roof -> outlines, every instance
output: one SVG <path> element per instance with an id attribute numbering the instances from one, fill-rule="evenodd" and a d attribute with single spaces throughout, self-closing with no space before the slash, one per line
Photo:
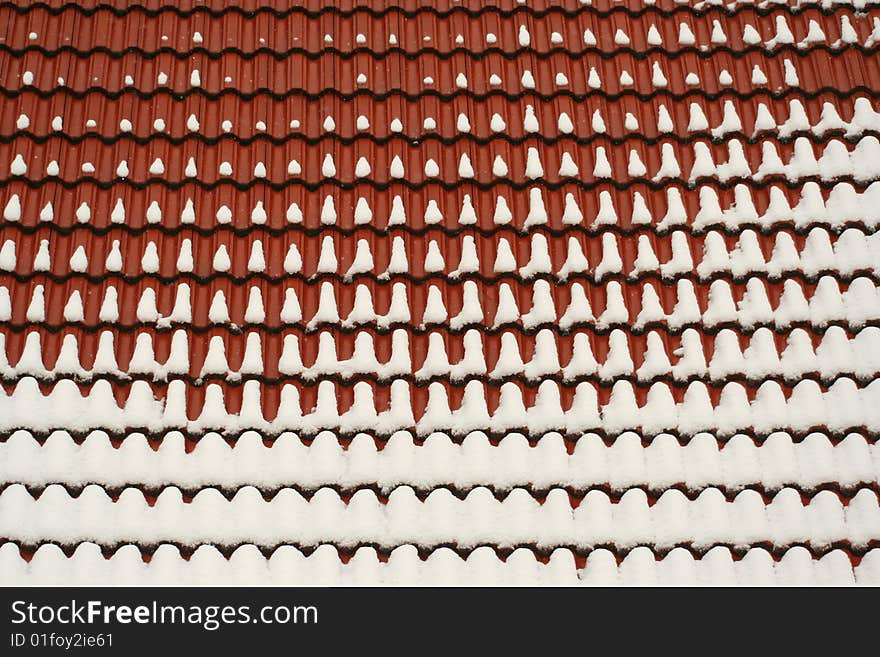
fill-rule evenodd
<path id="1" fill-rule="evenodd" d="M 4 583 L 267 583 L 880 583 L 880 236 L 880 9 L 864 2 L 784 3 L 502 1 L 323 5 L 66 3 L 0 3 L 0 298 L 0 580 Z"/>

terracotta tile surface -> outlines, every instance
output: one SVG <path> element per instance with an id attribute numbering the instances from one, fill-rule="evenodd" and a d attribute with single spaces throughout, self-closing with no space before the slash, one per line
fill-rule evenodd
<path id="1" fill-rule="evenodd" d="M 70 572 L 88 572 L 92 583 L 236 581 L 308 583 L 880 583 L 880 382 L 880 57 L 880 8 L 863 2 L 750 4 L 564 0 L 302 4 L 53 2 L 0 4 L 0 582 L 71 581 Z"/>

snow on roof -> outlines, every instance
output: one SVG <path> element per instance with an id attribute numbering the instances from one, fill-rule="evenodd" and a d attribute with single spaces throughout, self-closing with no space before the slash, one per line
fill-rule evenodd
<path id="1" fill-rule="evenodd" d="M 777 584 L 880 583 L 880 235 L 880 11 L 862 2 L 775 4 L 557 0 L 383 4 L 374 11 L 257 6 L 248 0 L 235 7 L 209 0 L 193 24 L 188 12 L 82 11 L 80 7 L 0 6 L 8 37 L 0 46 L 5 88 L 0 131 L 0 583 L 264 583 Z M 72 35 L 61 24 L 75 13 L 80 29 Z"/>

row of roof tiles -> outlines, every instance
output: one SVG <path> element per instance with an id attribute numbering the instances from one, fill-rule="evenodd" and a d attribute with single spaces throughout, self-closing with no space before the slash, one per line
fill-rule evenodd
<path id="1" fill-rule="evenodd" d="M 552 586 L 575 585 L 749 585 L 753 586 L 788 585 L 875 585 L 880 584 L 880 550 L 870 550 L 860 559 L 853 559 L 844 550 L 835 550 L 817 559 L 805 547 L 793 547 L 774 556 L 760 546 L 735 555 L 727 547 L 715 547 L 700 558 L 683 548 L 675 548 L 662 558 L 646 547 L 635 548 L 622 557 L 606 549 L 593 550 L 585 560 L 564 549 L 556 549 L 546 560 L 523 547 L 504 557 L 488 546 L 480 547 L 464 556 L 448 548 L 438 548 L 422 559 L 414 546 L 398 547 L 385 557 L 371 547 L 341 552 L 333 546 L 322 546 L 306 554 L 290 546 L 278 548 L 268 557 L 251 544 L 240 547 L 226 557 L 213 546 L 198 547 L 192 555 L 166 543 L 147 553 L 132 545 L 122 546 L 107 557 L 105 550 L 93 543 L 81 543 L 69 557 L 56 545 L 46 543 L 35 550 L 21 549 L 14 542 L 0 546 L 0 582 L 6 585 L 194 585 L 427 585 L 545 585 Z"/>
<path id="2" fill-rule="evenodd" d="M 306 102 L 299 98 L 273 102 L 264 97 L 245 102 L 230 96 L 211 101 L 191 96 L 183 100 L 123 98 L 111 99 L 93 93 L 77 100 L 61 95 L 43 97 L 28 91 L 8 101 L 9 110 L 0 119 L 0 138 L 9 142 L 19 135 L 42 141 L 53 135 L 75 143 L 89 137 L 100 137 L 104 143 L 158 140 L 178 143 L 190 140 L 211 144 L 220 140 L 255 141 L 277 146 L 287 141 L 305 141 L 310 144 L 368 140 L 381 143 L 410 140 L 484 142 L 503 141 L 519 143 L 536 137 L 546 144 L 555 141 L 612 141 L 636 138 L 648 142 L 676 136 L 678 140 L 737 138 L 753 141 L 760 137 L 787 141 L 802 135 L 814 139 L 843 136 L 849 139 L 880 130 L 880 115 L 873 100 L 861 94 L 847 99 L 824 93 L 812 99 L 769 100 L 758 96 L 737 101 L 692 99 L 683 103 L 672 103 L 660 96 L 646 102 L 629 97 L 612 102 L 600 99 L 579 103 L 565 96 L 534 104 L 530 98 L 511 101 L 493 96 L 481 104 L 478 112 L 469 99 L 460 97 L 444 103 L 433 97 L 406 104 L 360 98 L 350 101 Z"/>
<path id="3" fill-rule="evenodd" d="M 845 375 L 869 382 L 880 373 L 880 328 L 867 326 L 850 338 L 842 328 L 834 326 L 818 337 L 798 328 L 786 336 L 777 336 L 765 327 L 746 337 L 728 329 L 704 338 L 692 328 L 678 340 L 655 332 L 632 338 L 617 330 L 602 338 L 581 332 L 559 339 L 547 328 L 527 338 L 509 332 L 487 340 L 474 328 L 460 337 L 434 333 L 410 338 L 403 330 L 394 333 L 392 339 L 375 339 L 368 331 L 338 339 L 326 332 L 318 340 L 301 343 L 295 334 L 265 337 L 254 331 L 244 336 L 214 335 L 190 342 L 185 331 L 155 336 L 145 332 L 117 337 L 110 331 L 79 337 L 72 333 L 43 335 L 34 329 L 26 334 L 0 334 L 0 377 L 8 381 L 30 375 L 46 382 L 73 376 L 78 381 L 108 377 L 162 380 L 183 378 L 199 385 L 206 379 L 236 382 L 254 377 L 273 382 L 295 378 L 307 384 L 326 378 L 391 380 L 401 378 L 422 382 L 445 379 L 458 384 L 481 377 L 494 384 L 509 380 L 524 381 L 533 386 L 546 379 L 563 380 L 568 386 L 587 379 L 607 384 L 627 378 L 644 385 L 657 380 L 722 382 L 737 379 L 752 382 L 774 379 L 795 382 L 804 378 L 816 378 L 826 385 Z"/>
<path id="4" fill-rule="evenodd" d="M 623 148 L 607 144 L 543 143 L 539 140 L 517 146 L 504 141 L 485 146 L 461 143 L 451 147 L 433 141 L 407 147 L 379 147 L 369 142 L 351 145 L 327 144 L 333 148 L 317 148 L 297 141 L 270 148 L 258 142 L 249 146 L 224 141 L 210 147 L 193 141 L 177 147 L 162 142 L 145 146 L 129 143 L 106 146 L 90 137 L 75 145 L 55 137 L 39 142 L 20 137 L 0 146 L 0 162 L 7 161 L 9 176 L 35 181 L 57 178 L 67 182 L 89 179 L 104 185 L 114 182 L 137 185 L 155 181 L 170 187 L 190 179 L 200 186 L 211 186 L 227 180 L 241 187 L 261 180 L 274 187 L 293 181 L 312 187 L 322 184 L 384 186 L 399 180 L 409 187 L 435 182 L 450 187 L 472 182 L 483 189 L 499 182 L 518 187 L 533 185 L 539 180 L 553 187 L 569 180 L 590 187 L 607 178 L 621 186 L 637 180 L 655 187 L 661 182 L 780 182 L 851 180 L 864 186 L 880 176 L 880 141 L 871 134 L 852 144 L 836 138 L 816 146 L 803 136 L 788 144 L 767 140 L 749 144 L 733 138 L 720 145 L 700 140 L 677 148 L 670 142 L 654 145 L 635 140 Z"/>
<path id="5" fill-rule="evenodd" d="M 479 0 L 440 0 L 429 5 L 419 0 L 404 0 L 392 4 L 370 0 L 344 0 L 329 7 L 324 3 L 314 0 L 292 6 L 285 2 L 257 2 L 245 0 L 232 6 L 220 0 L 197 0 L 170 5 L 162 0 L 149 0 L 135 4 L 118 0 L 88 0 L 72 3 L 67 0 L 48 0 L 38 3 L 16 0 L 3 3 L 15 9 L 18 14 L 32 11 L 35 5 L 49 7 L 53 13 L 71 10 L 83 15 L 106 12 L 123 15 L 129 13 L 141 14 L 151 19 L 169 12 L 180 20 L 192 14 L 201 14 L 216 18 L 226 14 L 236 14 L 247 16 L 266 14 L 276 18 L 291 14 L 309 18 L 325 13 L 342 16 L 354 13 L 417 15 L 421 13 L 444 14 L 453 13 L 519 15 L 597 13 L 601 14 L 655 12 L 665 15 L 672 13 L 689 14 L 713 11 L 733 14 L 740 10 L 755 7 L 753 0 L 657 0 L 503 0 L 487 5 Z M 842 8 L 870 9 L 876 4 L 867 0 L 800 0 L 793 4 L 786 0 L 770 0 L 757 5 L 759 11 L 768 12 L 781 5 L 794 14 L 818 6 L 826 13 Z"/>
<path id="6" fill-rule="evenodd" d="M 471 379 L 462 388 L 434 380 L 425 387 L 400 379 L 381 384 L 361 380 L 349 386 L 326 379 L 311 387 L 292 382 L 280 385 L 249 380 L 239 387 L 213 382 L 197 387 L 178 379 L 162 385 L 139 380 L 123 383 L 101 379 L 87 385 L 66 378 L 42 387 L 34 377 L 24 377 L 12 386 L 4 383 L 0 395 L 0 431 L 7 433 L 24 428 L 42 436 L 62 428 L 80 434 L 99 429 L 123 437 L 132 430 L 159 432 L 182 429 L 195 436 L 214 430 L 231 436 L 250 429 L 273 435 L 289 430 L 311 436 L 328 429 L 347 435 L 369 431 L 380 439 L 401 430 L 413 430 L 423 437 L 440 430 L 461 437 L 478 430 L 498 436 L 517 430 L 538 436 L 552 430 L 574 435 L 596 431 L 612 437 L 626 431 L 640 431 L 647 436 L 670 431 L 686 437 L 709 431 L 723 438 L 746 432 L 760 437 L 781 429 L 802 435 L 819 430 L 839 435 L 854 432 L 876 432 L 880 426 L 880 384 L 875 380 L 865 386 L 843 376 L 823 390 L 817 382 L 807 378 L 790 387 L 769 379 L 756 388 L 732 380 L 719 389 L 694 380 L 685 389 L 659 380 L 646 389 L 620 379 L 611 388 L 585 381 L 572 388 L 545 379 L 535 390 L 510 381 L 498 386 Z"/>
<path id="7" fill-rule="evenodd" d="M 633 488 L 613 503 L 604 492 L 593 491 L 575 505 L 564 490 L 552 490 L 541 504 L 522 489 L 514 489 L 500 502 L 486 488 L 472 490 L 462 501 L 443 488 L 434 490 L 421 502 L 410 488 L 397 488 L 383 504 L 372 490 L 359 490 L 346 503 L 333 490 L 320 490 L 308 500 L 290 489 L 280 491 L 269 503 L 253 488 L 242 489 L 229 501 L 214 489 L 202 490 L 185 504 L 179 490 L 166 487 L 151 506 L 138 489 L 126 489 L 114 500 L 97 486 L 88 486 L 76 498 L 52 484 L 35 499 L 21 485 L 13 485 L 0 492 L 0 534 L 27 545 L 50 540 L 68 545 L 90 540 L 112 548 L 120 543 L 237 546 L 247 542 L 270 548 L 283 544 L 314 546 L 327 543 L 350 547 L 366 543 L 389 550 L 408 543 L 429 549 L 452 544 L 462 551 L 482 545 L 535 546 L 548 552 L 559 546 L 582 552 L 608 545 L 624 550 L 647 544 L 664 551 L 685 544 L 701 554 L 715 545 L 736 546 L 767 543 L 778 549 L 804 543 L 819 555 L 842 543 L 860 552 L 876 546 L 880 523 L 877 493 L 864 488 L 850 499 L 841 500 L 830 491 L 820 492 L 805 503 L 794 489 L 784 489 L 765 502 L 757 492 L 745 490 L 728 502 L 717 489 L 707 489 L 692 501 L 678 490 L 666 490 L 652 506 L 644 492 Z"/>
<path id="8" fill-rule="evenodd" d="M 362 185 L 346 188 L 328 184 L 317 194 L 305 186 L 290 185 L 278 191 L 259 182 L 243 190 L 222 184 L 211 190 L 191 183 L 174 188 L 148 185 L 141 189 L 128 185 L 104 186 L 85 181 L 72 186 L 49 180 L 34 188 L 21 178 L 9 181 L 2 216 L 6 228 L 17 227 L 24 233 L 46 230 L 64 233 L 77 229 L 100 235 L 118 227 L 133 235 L 155 228 L 167 235 L 190 231 L 204 235 L 226 231 L 241 238 L 251 232 L 280 236 L 295 228 L 310 235 L 332 230 L 347 236 L 360 229 L 380 233 L 396 231 L 420 233 L 436 231 L 451 235 L 474 229 L 484 235 L 494 232 L 541 231 L 597 234 L 614 229 L 626 233 L 684 230 L 695 236 L 712 229 L 735 233 L 752 228 L 765 232 L 786 228 L 803 233 L 819 225 L 839 232 L 849 226 L 872 233 L 880 222 L 879 185 L 876 181 L 859 191 L 849 181 L 820 185 L 813 180 L 797 185 L 780 182 L 760 185 L 737 183 L 730 186 L 700 185 L 694 189 L 668 181 L 658 187 L 635 181 L 621 189 L 608 179 L 588 188 L 573 180 L 550 193 L 537 184 L 522 189 L 499 182 L 489 191 L 466 183 L 449 190 L 432 183 L 414 188 L 398 182 L 383 189 Z"/>
<path id="9" fill-rule="evenodd" d="M 670 21 L 649 13 L 636 17 L 623 14 L 602 17 L 595 13 L 531 15 L 524 14 L 511 21 L 494 12 L 476 17 L 461 13 L 442 18 L 426 13 L 404 20 L 393 14 L 378 19 L 366 13 L 342 19 L 331 12 L 309 21 L 296 14 L 280 19 L 264 14 L 249 18 L 234 13 L 211 19 L 197 14 L 185 21 L 170 13 L 144 22 L 142 15 L 103 12 L 87 16 L 70 10 L 56 14 L 39 7 L 22 14 L 7 6 L 0 6 L 0 23 L 8 26 L 6 33 L 0 33 L 0 45 L 15 51 L 37 48 L 51 51 L 70 47 L 82 52 L 103 48 L 116 52 L 135 49 L 151 52 L 166 50 L 180 53 L 233 51 L 247 54 L 261 50 L 283 53 L 299 50 L 316 54 L 329 51 L 349 52 L 360 48 L 378 54 L 398 49 L 408 52 L 464 50 L 476 54 L 492 50 L 508 52 L 564 50 L 573 54 L 595 49 L 605 56 L 616 50 L 674 52 L 694 48 L 706 55 L 717 49 L 730 48 L 739 51 L 756 47 L 770 50 L 791 45 L 803 49 L 823 46 L 841 48 L 857 44 L 869 47 L 880 38 L 880 30 L 873 23 L 880 15 L 874 8 L 864 12 L 843 7 L 830 20 L 816 7 L 792 15 L 786 7 L 775 7 L 770 14 L 747 9 L 729 17 L 718 13 L 679 15 Z"/>
<path id="10" fill-rule="evenodd" d="M 880 484 L 880 448 L 863 435 L 851 433 L 842 439 L 815 432 L 797 440 L 785 432 L 772 433 L 757 443 L 750 437 L 738 434 L 722 442 L 708 433 L 697 434 L 684 444 L 670 434 L 660 434 L 645 445 L 638 433 L 623 433 L 608 445 L 597 434 L 583 434 L 571 445 L 559 433 L 548 433 L 530 442 L 523 434 L 512 432 L 494 443 L 481 431 L 456 440 L 439 432 L 419 441 L 409 432 L 397 432 L 381 447 L 367 434 L 356 435 L 344 447 L 331 431 L 320 432 L 307 445 L 293 433 L 283 433 L 267 444 L 257 432 L 243 432 L 232 445 L 217 433 L 208 433 L 192 444 L 177 430 L 158 436 L 131 433 L 116 447 L 105 432 L 95 431 L 78 441 L 62 430 L 40 440 L 27 431 L 17 431 L 0 444 L 0 486 L 21 483 L 35 493 L 50 484 L 61 484 L 73 493 L 92 482 L 114 492 L 130 486 L 143 487 L 149 496 L 169 484 L 191 493 L 211 486 L 229 496 L 242 487 L 253 486 L 269 496 L 287 486 L 307 496 L 326 486 L 345 493 L 372 487 L 382 494 L 406 485 L 421 493 L 445 486 L 461 498 L 476 487 L 487 487 L 500 497 L 514 487 L 522 487 L 539 498 L 551 488 L 564 488 L 578 499 L 593 490 L 603 490 L 615 499 L 631 488 L 642 488 L 652 500 L 668 488 L 679 488 L 692 500 L 709 487 L 720 489 L 729 500 L 746 487 L 769 494 L 791 486 L 810 498 L 821 490 L 833 490 L 844 498 L 852 498 L 859 490 Z"/>
<path id="11" fill-rule="evenodd" d="M 555 551 L 547 564 L 525 548 L 516 551 L 505 561 L 489 547 L 478 548 L 465 559 L 446 547 L 434 551 L 422 562 L 415 548 L 403 547 L 393 551 L 387 562 L 371 548 L 362 547 L 347 562 L 334 547 L 319 548 L 309 557 L 292 547 L 279 550 L 278 555 L 267 558 L 251 545 L 238 548 L 229 561 L 214 547 L 201 547 L 190 557 L 184 558 L 176 546 L 164 545 L 155 552 L 156 565 L 132 545 L 113 554 L 109 568 L 99 546 L 83 543 L 70 559 L 55 545 L 46 545 L 26 556 L 33 564 L 20 555 L 16 544 L 3 545 L 3 572 L 10 575 L 3 581 L 9 585 L 28 584 L 76 585 L 82 582 L 139 585 L 216 585 L 220 584 L 355 585 L 579 585 L 749 585 L 753 586 L 794 585 L 876 585 L 880 578 L 876 571 L 879 551 L 871 551 L 854 567 L 845 551 L 834 551 L 816 560 L 802 546 L 789 549 L 776 561 L 764 548 L 752 548 L 739 560 L 727 548 L 717 547 L 700 560 L 683 548 L 672 551 L 669 558 L 657 556 L 646 547 L 636 548 L 618 562 L 617 556 L 608 550 L 595 550 L 587 560 L 589 567 L 576 567 L 574 555 L 564 550 Z"/>
<path id="12" fill-rule="evenodd" d="M 467 279 L 459 286 L 397 282 L 389 286 L 368 281 L 350 285 L 324 280 L 318 287 L 296 279 L 286 286 L 258 284 L 241 285 L 224 278 L 191 287 L 185 282 L 167 286 L 146 279 L 130 284 L 108 278 L 95 283 L 73 279 L 60 284 L 32 279 L 0 286 L 0 319 L 17 328 L 34 322 L 53 328 L 71 325 L 91 329 L 112 324 L 121 330 L 150 326 L 162 328 L 181 326 L 201 333 L 219 325 L 234 330 L 258 325 L 273 331 L 296 328 L 308 332 L 328 327 L 350 331 L 357 327 L 375 327 L 384 332 L 397 327 L 419 332 L 441 327 L 455 332 L 478 326 L 493 332 L 512 328 L 530 331 L 550 326 L 560 329 L 586 328 L 606 332 L 615 327 L 640 332 L 658 327 L 675 332 L 698 325 L 709 331 L 734 326 L 747 333 L 763 326 L 786 331 L 797 325 L 819 329 L 835 323 L 855 329 L 876 323 L 880 317 L 880 295 L 875 281 L 863 275 L 846 282 L 824 274 L 816 283 L 787 279 L 783 285 L 769 284 L 757 276 L 733 283 L 722 279 L 698 288 L 687 278 L 664 284 L 662 299 L 655 281 L 624 282 L 612 280 L 599 287 L 577 281 L 555 287 L 542 278 L 531 283 L 505 282 L 496 285 Z"/>
<path id="13" fill-rule="evenodd" d="M 77 96 L 96 90 L 110 97 L 128 94 L 146 97 L 168 94 L 191 94 L 212 98 L 228 93 L 247 98 L 266 94 L 279 99 L 305 95 L 315 99 L 324 95 L 417 98 L 423 96 L 551 96 L 682 95 L 710 96 L 731 93 L 751 95 L 770 92 L 779 95 L 796 88 L 810 95 L 828 89 L 828 79 L 846 79 L 847 84 L 838 87 L 838 94 L 854 89 L 868 90 L 878 71 L 873 59 L 852 48 L 838 53 L 817 49 L 777 55 L 751 51 L 735 55 L 725 51 L 706 59 L 690 51 L 673 58 L 660 54 L 648 57 L 626 52 L 607 60 L 594 55 L 576 59 L 559 52 L 547 56 L 521 55 L 512 60 L 493 52 L 478 59 L 458 51 L 449 57 L 423 52 L 413 59 L 394 51 L 378 61 L 372 54 L 358 53 L 349 58 L 330 54 L 314 59 L 296 52 L 280 60 L 263 52 L 247 59 L 232 53 L 217 59 L 199 53 L 182 61 L 167 52 L 148 59 L 136 54 L 111 55 L 100 51 L 83 59 L 65 50 L 50 58 L 31 50 L 18 57 L 4 57 L 2 71 L 8 97 L 29 91 Z"/>
<path id="14" fill-rule="evenodd" d="M 835 271 L 841 279 L 864 273 L 880 277 L 880 237 L 850 227 L 835 237 L 826 229 L 815 227 L 805 236 L 779 231 L 774 237 L 762 238 L 748 228 L 734 238 L 715 231 L 690 239 L 680 230 L 668 236 L 639 235 L 638 241 L 607 232 L 600 238 L 581 235 L 549 238 L 538 232 L 528 238 L 498 235 L 475 239 L 473 235 L 447 237 L 408 235 L 381 238 L 368 233 L 342 238 L 335 236 L 312 237 L 301 233 L 264 242 L 259 235 L 234 238 L 222 234 L 213 236 L 167 235 L 154 231 L 133 237 L 117 230 L 106 235 L 91 235 L 84 230 L 61 236 L 45 229 L 27 234 L 0 228 L 0 271 L 14 273 L 20 278 L 47 271 L 55 279 L 77 274 L 93 276 L 114 275 L 131 280 L 142 276 L 170 280 L 182 275 L 195 280 L 227 276 L 244 283 L 246 279 L 280 282 L 294 275 L 311 279 L 340 277 L 347 282 L 365 277 L 389 281 L 405 277 L 415 280 L 446 279 L 450 283 L 471 278 L 484 279 L 554 277 L 559 281 L 582 277 L 597 283 L 610 277 L 670 279 L 691 274 L 702 282 L 721 277 L 741 278 L 761 272 L 776 280 L 800 274 L 808 279 Z"/>

